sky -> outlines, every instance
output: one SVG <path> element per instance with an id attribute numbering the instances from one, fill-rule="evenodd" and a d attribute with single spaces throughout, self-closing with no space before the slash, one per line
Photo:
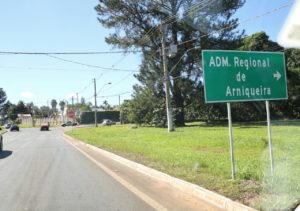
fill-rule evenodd
<path id="1" fill-rule="evenodd" d="M 6 93 L 9 101 L 16 104 L 20 99 L 26 103 L 31 102 L 39 106 L 50 104 L 51 99 L 64 100 L 71 104 L 72 95 L 76 103 L 78 92 L 79 100 L 82 96 L 88 101 L 93 102 L 94 88 L 93 79 L 96 78 L 96 87 L 98 95 L 98 105 L 107 100 L 110 105 L 118 105 L 120 96 L 121 101 L 131 98 L 132 86 L 138 82 L 133 76 L 138 70 L 141 59 L 139 54 L 126 55 L 122 54 L 74 55 L 54 55 L 57 59 L 46 55 L 15 55 L 0 53 L 0 86 Z M 113 48 L 105 43 L 105 37 L 113 31 L 103 28 L 97 19 L 97 14 L 94 8 L 99 0 L 91 0 L 87 1 L 77 0 L 1 0 L 0 5 L 0 52 L 106 52 L 122 50 Z M 240 29 L 245 29 L 246 34 L 250 35 L 255 32 L 264 31 L 275 41 L 294 0 L 246 0 L 245 5 L 234 15 L 240 19 Z M 88 66 L 65 61 L 70 60 L 79 63 L 88 64 Z"/>

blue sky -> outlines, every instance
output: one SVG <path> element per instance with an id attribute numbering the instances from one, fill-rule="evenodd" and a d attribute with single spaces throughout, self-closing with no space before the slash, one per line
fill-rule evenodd
<path id="1" fill-rule="evenodd" d="M 118 94 L 132 91 L 132 85 L 138 82 L 133 77 L 134 71 L 137 71 L 141 59 L 139 55 L 106 54 L 96 55 L 55 55 L 63 59 L 75 61 L 101 67 L 123 69 L 121 70 L 106 70 L 84 66 L 63 61 L 44 55 L 14 55 L 0 54 L 0 86 L 5 90 L 9 100 L 16 104 L 19 100 L 30 102 L 40 106 L 45 105 L 53 99 L 59 101 L 64 99 L 71 102 L 71 95 L 76 96 L 76 93 L 92 102 L 93 90 L 92 79 L 96 77 L 99 96 L 111 96 L 98 99 L 100 103 L 106 100 L 113 105 L 118 103 Z M 108 30 L 103 28 L 97 21 L 97 15 L 94 9 L 98 2 L 97 0 L 84 1 L 80 0 L 37 0 L 15 1 L 1 0 L 0 5 L 0 51 L 43 52 L 98 52 L 116 50 L 106 44 L 104 38 L 109 34 Z M 242 22 L 240 28 L 245 30 L 248 35 L 259 31 L 266 31 L 272 40 L 276 40 L 279 31 L 291 7 L 293 1 L 281 0 L 247 0 L 245 5 L 235 14 Z M 269 11 L 274 12 L 259 18 L 255 18 L 247 22 L 243 21 Z M 121 100 L 130 99 L 130 93 L 121 95 Z M 288 4 L 288 6 L 276 11 L 272 10 Z"/>

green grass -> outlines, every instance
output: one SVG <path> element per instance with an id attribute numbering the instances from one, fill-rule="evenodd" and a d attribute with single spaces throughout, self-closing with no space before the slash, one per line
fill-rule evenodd
<path id="1" fill-rule="evenodd" d="M 6 132 L 6 131 L 5 127 L 1 127 L 0 125 L 0 134 L 2 134 Z"/>
<path id="2" fill-rule="evenodd" d="M 279 210 L 290 206 L 300 198 L 300 125 L 298 121 L 290 122 L 274 122 L 272 127 L 273 137 L 275 176 L 271 178 L 268 146 L 267 127 L 261 123 L 253 125 L 234 125 L 233 130 L 235 160 L 236 164 L 236 181 L 231 181 L 231 167 L 229 147 L 228 129 L 226 125 L 217 126 L 202 124 L 192 124 L 188 127 L 178 128 L 172 133 L 167 133 L 166 129 L 143 127 L 135 129 L 128 125 L 122 126 L 77 129 L 66 133 L 76 138 L 104 149 L 177 177 L 199 185 L 256 208 L 267 210 L 272 206 Z"/>
<path id="3" fill-rule="evenodd" d="M 32 124 L 19 124 L 20 129 L 21 128 L 38 128 L 39 126 L 40 125 L 36 125 L 33 127 Z"/>

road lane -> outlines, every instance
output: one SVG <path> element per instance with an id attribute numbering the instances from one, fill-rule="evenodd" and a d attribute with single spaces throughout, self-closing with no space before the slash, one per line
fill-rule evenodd
<path id="1" fill-rule="evenodd" d="M 0 206 L 0 210 L 10 211 L 11 210 L 152 210 L 154 209 L 109 176 L 70 145 L 62 139 L 62 130 L 59 128 L 53 128 L 49 131 L 42 132 L 34 128 L 32 129 L 23 129 L 19 132 L 9 132 L 4 135 L 4 152 L 0 156 L 0 197 L 1 201 Z"/>

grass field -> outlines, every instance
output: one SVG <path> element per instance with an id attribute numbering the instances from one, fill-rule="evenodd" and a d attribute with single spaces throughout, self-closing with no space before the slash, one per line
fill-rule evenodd
<path id="1" fill-rule="evenodd" d="M 245 125 L 239 124 L 233 127 L 234 150 L 236 167 L 236 181 L 231 181 L 231 167 L 229 147 L 228 129 L 226 125 L 207 125 L 203 123 L 198 123 L 182 128 L 176 128 L 176 132 L 170 133 L 165 129 L 146 127 L 133 128 L 129 125 L 121 126 L 76 129 L 67 133 L 72 136 L 86 142 L 107 150 L 174 176 L 199 185 L 256 208 L 264 210 L 285 209 L 294 205 L 300 197 L 300 121 L 283 121 L 281 122 L 273 122 L 272 130 L 273 134 L 273 148 L 275 168 L 275 175 L 271 177 L 267 130 L 265 123 L 249 124 Z"/>

